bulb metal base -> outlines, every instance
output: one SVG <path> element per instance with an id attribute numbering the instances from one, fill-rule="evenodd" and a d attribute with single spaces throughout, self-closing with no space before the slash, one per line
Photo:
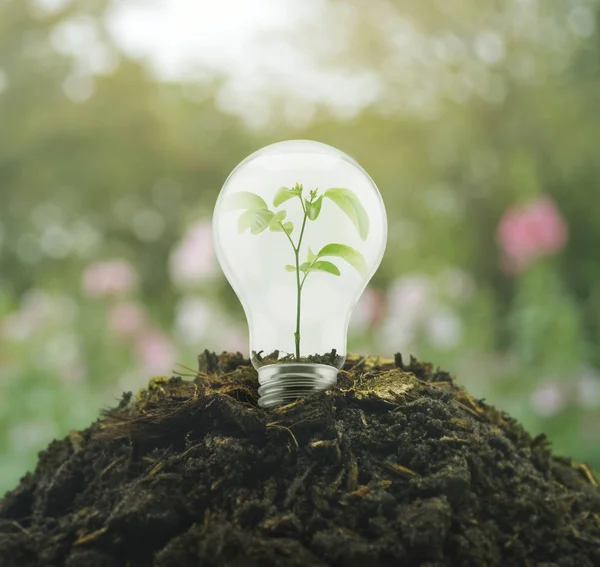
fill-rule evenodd
<path id="1" fill-rule="evenodd" d="M 330 365 L 311 363 L 283 363 L 264 366 L 258 369 L 258 374 L 260 386 L 258 390 L 260 397 L 258 403 L 262 408 L 270 408 L 289 403 L 298 398 L 307 396 L 312 393 L 332 387 L 337 381 L 338 369 Z"/>

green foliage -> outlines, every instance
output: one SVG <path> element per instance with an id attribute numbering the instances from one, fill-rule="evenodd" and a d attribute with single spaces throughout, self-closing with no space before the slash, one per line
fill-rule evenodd
<path id="1" fill-rule="evenodd" d="M 322 205 L 323 197 L 322 195 L 314 201 L 305 201 L 305 207 L 307 216 L 309 220 L 314 221 L 319 217 Z"/>
<path id="2" fill-rule="evenodd" d="M 362 18 L 370 3 L 353 4 L 354 40 L 334 58 L 336 65 L 375 77 L 382 97 L 347 119 L 320 106 L 314 121 L 302 126 L 291 124 L 276 110 L 299 103 L 290 93 L 281 106 L 268 86 L 262 95 L 274 119 L 262 130 L 250 127 L 220 106 L 223 79 L 163 83 L 142 64 L 124 54 L 104 32 L 107 0 L 65 3 L 57 12 L 41 17 L 33 8 L 42 2 L 0 1 L 0 266 L 0 400 L 0 473 L 0 491 L 13 487 L 49 440 L 93 421 L 101 407 L 112 404 L 123 389 L 137 389 L 150 376 L 136 365 L 136 351 L 111 338 L 106 329 L 108 305 L 92 309 L 80 286 L 82 271 L 98 258 L 129 258 L 140 279 L 138 299 L 164 333 L 177 338 L 177 361 L 193 367 L 198 347 L 230 348 L 225 334 L 215 333 L 213 318 L 206 334 L 187 345 L 174 315 L 188 299 L 206 301 L 228 333 L 238 333 L 246 325 L 236 297 L 215 268 L 191 288 L 178 288 L 171 276 L 173 252 L 190 224 L 209 218 L 219 190 L 234 164 L 276 139 L 314 139 L 329 143 L 356 157 L 377 182 L 389 213 L 389 246 L 366 303 L 381 301 L 378 318 L 350 329 L 349 350 L 390 355 L 399 349 L 454 371 L 471 392 L 523 420 L 532 432 L 547 432 L 557 451 L 600 466 L 598 407 L 589 393 L 580 394 L 581 372 L 588 373 L 593 387 L 600 361 L 600 262 L 600 202 L 598 198 L 600 110 L 600 31 L 597 1 L 540 3 L 486 2 L 441 3 L 449 9 L 432 9 L 431 3 L 395 0 L 388 6 L 420 32 L 412 39 L 424 55 L 408 62 L 379 22 L 376 11 Z M 539 192 L 552 195 L 569 224 L 569 247 L 536 274 L 508 275 L 501 271 L 494 230 L 507 207 Z M 57 48 L 57 28 L 74 18 L 91 22 L 100 54 L 104 49 L 117 67 L 88 77 L 93 87 L 89 99 L 73 101 L 64 89 L 92 58 L 84 40 L 75 55 Z M 71 298 L 78 318 L 65 329 L 58 325 L 45 330 L 36 320 L 9 337 L 6 330 L 21 316 L 21 299 L 30 290 L 61 290 Z M 532 408 L 532 395 L 545 380 L 556 380 L 569 402 L 553 415 L 539 416 Z M 454 346 L 438 345 L 431 336 L 432 319 L 450 311 L 460 322 L 462 333 Z M 414 279 L 425 283 L 412 310 L 392 311 L 403 287 L 414 287 Z M 280 207 L 256 201 L 240 209 L 239 230 L 250 232 L 256 210 Z M 337 203 L 325 193 L 361 235 L 360 215 L 341 192 Z M 348 23 L 334 8 L 322 20 L 334 34 Z M 505 46 L 493 63 L 480 56 L 491 37 Z M 319 63 L 319 43 L 299 31 L 305 54 Z M 84 370 L 81 382 L 73 383 L 67 371 L 72 350 Z M 284 219 L 282 226 L 269 224 L 269 231 L 282 229 L 295 240 L 302 227 Z M 46 431 L 46 436 L 29 445 L 32 425 Z M 531 41 L 533 31 L 547 29 L 547 42 Z M 65 332 L 78 337 L 74 348 L 64 347 Z M 318 261 L 332 261 L 343 270 L 345 259 L 327 255 Z M 328 203 L 324 204 L 315 222 L 327 222 Z M 301 186 L 286 188 L 288 200 L 301 194 Z M 515 15 L 526 16 L 531 25 L 515 26 Z M 300 263 L 313 264 L 317 255 L 309 250 Z M 56 365 L 47 361 L 50 352 L 61 353 Z M 456 271 L 472 283 L 456 281 Z M 296 276 L 296 265 L 285 267 Z"/>
<path id="3" fill-rule="evenodd" d="M 251 209 L 248 209 L 241 214 L 238 220 L 238 233 L 242 233 L 247 230 L 249 230 L 252 226 L 254 218 L 256 211 Z"/>
<path id="4" fill-rule="evenodd" d="M 281 187 L 277 192 L 273 200 L 273 206 L 277 207 L 279 206 L 288 200 L 295 197 L 299 195 L 298 191 L 296 189 L 292 189 L 285 187 Z"/>
<path id="5" fill-rule="evenodd" d="M 230 196 L 227 200 L 224 206 L 225 210 L 235 210 L 242 209 L 253 210 L 268 209 L 266 202 L 258 195 L 254 193 L 246 191 L 240 191 Z"/>
<path id="6" fill-rule="evenodd" d="M 337 276 L 341 275 L 339 268 L 331 262 L 322 260 L 318 260 L 310 264 L 306 271 L 307 272 L 317 271 L 321 271 L 329 273 Z"/>
<path id="7" fill-rule="evenodd" d="M 252 234 L 259 234 L 271 226 L 271 222 L 275 219 L 275 215 L 272 211 L 265 209 L 258 209 L 254 211 L 252 222 L 251 229 Z"/>
<path id="8" fill-rule="evenodd" d="M 339 188 L 331 189 L 319 196 L 317 189 L 310 190 L 308 200 L 302 196 L 303 186 L 297 182 L 293 188 L 282 187 L 278 189 L 273 200 L 274 207 L 278 207 L 295 197 L 299 198 L 303 213 L 302 227 L 296 245 L 291 237 L 294 229 L 292 222 L 282 223 L 288 212 L 284 210 L 272 211 L 267 208 L 265 202 L 259 195 L 245 191 L 235 193 L 228 197 L 224 205 L 224 211 L 245 209 L 238 219 L 238 232 L 243 233 L 249 226 L 253 235 L 261 234 L 268 226 L 272 232 L 285 232 L 295 255 L 296 265 L 285 264 L 285 270 L 296 274 L 297 301 L 295 338 L 296 348 L 296 359 L 300 358 L 301 295 L 308 275 L 315 272 L 322 272 L 337 276 L 342 275 L 339 269 L 332 261 L 320 259 L 324 257 L 335 257 L 343 259 L 359 272 L 361 276 L 366 277 L 367 273 L 366 261 L 360 252 L 345 244 L 333 243 L 324 245 L 316 256 L 308 246 L 308 260 L 300 264 L 299 257 L 307 219 L 314 222 L 320 215 L 324 196 L 327 196 L 345 212 L 356 227 L 363 240 L 368 236 L 369 222 L 367 213 L 357 197 L 351 190 Z M 299 273 L 303 274 L 302 280 Z"/>
<path id="9" fill-rule="evenodd" d="M 367 274 L 367 266 L 364 257 L 357 251 L 348 245 L 333 243 L 325 246 L 317 253 L 317 258 L 328 257 L 338 257 L 346 261 L 360 273 L 365 278 Z"/>
<path id="10" fill-rule="evenodd" d="M 367 238 L 369 230 L 369 217 L 363 206 L 354 193 L 344 188 L 333 188 L 326 191 L 323 196 L 329 199 L 342 209 L 356 228 L 360 236 L 364 240 Z"/>
<path id="11" fill-rule="evenodd" d="M 327 196 L 345 211 L 356 226 L 363 239 L 368 235 L 369 220 L 366 211 L 354 193 L 347 189 L 336 188 L 327 190 L 323 195 L 318 196 L 318 190 L 310 190 L 309 199 L 302 198 L 302 185 L 296 184 L 293 188 L 281 187 L 277 192 L 273 201 L 276 207 L 295 197 L 300 198 L 306 219 L 314 221 L 319 217 L 324 196 Z M 286 210 L 272 211 L 268 209 L 263 198 L 253 192 L 241 191 L 228 197 L 224 205 L 224 211 L 245 209 L 238 219 L 238 232 L 242 233 L 250 228 L 252 233 L 258 235 L 268 228 L 273 232 L 286 232 L 289 237 L 293 232 L 294 225 L 290 222 L 282 223 L 288 214 Z M 332 243 L 323 247 L 316 256 L 308 247 L 308 261 L 299 266 L 299 270 L 308 273 L 312 271 L 321 271 L 340 276 L 339 268 L 329 261 L 318 262 L 319 258 L 326 256 L 337 257 L 345 260 L 363 276 L 367 275 L 366 262 L 361 253 L 346 244 Z M 299 251 L 301 240 L 297 245 L 293 245 L 294 251 Z M 290 272 L 288 264 L 286 268 Z"/>

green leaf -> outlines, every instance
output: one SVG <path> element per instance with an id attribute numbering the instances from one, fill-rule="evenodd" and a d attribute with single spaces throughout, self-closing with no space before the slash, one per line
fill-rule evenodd
<path id="1" fill-rule="evenodd" d="M 308 262 L 312 263 L 316 259 L 316 255 L 314 254 L 309 245 L 308 250 L 308 254 L 307 256 Z"/>
<path id="2" fill-rule="evenodd" d="M 299 270 L 305 273 L 308 271 L 311 266 L 311 263 L 309 262 L 305 262 L 299 266 Z"/>
<path id="3" fill-rule="evenodd" d="M 254 211 L 254 216 L 252 221 L 251 230 L 252 234 L 258 234 L 262 232 L 269 227 L 271 221 L 274 216 L 273 212 L 266 209 L 262 209 Z"/>
<path id="4" fill-rule="evenodd" d="M 292 222 L 285 222 L 284 224 L 283 222 L 283 227 L 287 234 L 290 235 L 293 231 L 294 226 Z"/>
<path id="5" fill-rule="evenodd" d="M 317 255 L 318 259 L 325 256 L 330 256 L 342 258 L 358 271 L 363 277 L 367 275 L 367 266 L 364 258 L 361 253 L 349 246 L 343 244 L 333 243 L 325 246 L 321 249 Z"/>
<path id="6" fill-rule="evenodd" d="M 298 196 L 299 193 L 297 189 L 292 189 L 285 187 L 280 187 L 274 197 L 273 202 L 273 206 L 277 207 L 292 198 Z"/>
<path id="7" fill-rule="evenodd" d="M 316 201 L 310 202 L 305 200 L 305 204 L 307 216 L 308 216 L 309 220 L 313 221 L 317 219 L 321 210 L 323 198 L 322 194 Z"/>
<path id="8" fill-rule="evenodd" d="M 247 230 L 251 228 L 256 210 L 247 210 L 241 214 L 238 220 L 238 233 L 242 233 Z"/>
<path id="9" fill-rule="evenodd" d="M 342 209 L 356 228 L 362 240 L 367 238 L 369 231 L 369 218 L 366 211 L 356 195 L 348 189 L 342 188 L 332 188 L 325 191 L 324 196 L 330 199 Z"/>
<path id="10" fill-rule="evenodd" d="M 224 205 L 224 210 L 229 211 L 241 209 L 255 210 L 268 208 L 266 202 L 258 195 L 254 193 L 245 191 L 241 191 L 228 196 Z"/>
<path id="11" fill-rule="evenodd" d="M 288 272 L 294 272 L 296 271 L 296 267 L 292 265 L 286 265 L 285 268 Z"/>
<path id="12" fill-rule="evenodd" d="M 279 211 L 274 215 L 269 224 L 270 230 L 274 232 L 282 232 L 284 229 L 282 225 L 282 220 L 286 217 L 287 211 Z"/>
<path id="13" fill-rule="evenodd" d="M 337 276 L 341 275 L 339 268 L 334 264 L 328 261 L 322 260 L 317 260 L 308 268 L 307 272 L 320 271 L 326 272 Z"/>

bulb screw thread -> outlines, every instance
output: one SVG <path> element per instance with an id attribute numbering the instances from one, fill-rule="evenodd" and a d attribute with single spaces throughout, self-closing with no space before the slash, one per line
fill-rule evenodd
<path id="1" fill-rule="evenodd" d="M 261 408 L 270 408 L 287 404 L 301 397 L 307 396 L 315 392 L 327 389 L 335 385 L 337 380 L 338 369 L 330 365 L 311 363 L 282 363 L 263 366 L 258 369 L 258 373 L 260 386 L 258 392 L 260 397 L 258 403 Z"/>

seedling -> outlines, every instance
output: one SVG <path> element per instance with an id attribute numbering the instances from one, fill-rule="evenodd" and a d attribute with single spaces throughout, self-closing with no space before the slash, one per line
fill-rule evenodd
<path id="1" fill-rule="evenodd" d="M 273 209 L 270 209 L 264 199 L 255 193 L 244 191 L 238 192 L 230 197 L 227 203 L 227 210 L 244 210 L 238 220 L 238 232 L 242 233 L 249 230 L 251 234 L 257 235 L 267 230 L 284 235 L 290 243 L 294 256 L 294 264 L 285 264 L 284 269 L 294 274 L 296 281 L 296 326 L 294 334 L 296 360 L 300 360 L 301 321 L 302 292 L 309 274 L 316 272 L 324 272 L 337 277 L 341 275 L 339 267 L 328 258 L 339 258 L 345 261 L 364 277 L 367 277 L 367 264 L 362 254 L 350 246 L 342 243 L 330 243 L 325 245 L 315 254 L 308 245 L 305 261 L 301 261 L 303 239 L 308 221 L 315 222 L 320 216 L 324 199 L 329 199 L 343 211 L 355 227 L 363 241 L 367 238 L 369 230 L 369 218 L 365 209 L 353 192 L 345 188 L 332 188 L 319 195 L 318 189 L 310 190 L 307 198 L 303 195 L 304 191 L 302 184 L 296 183 L 292 188 L 282 187 L 276 193 L 273 200 Z M 303 216 L 298 236 L 294 240 L 295 230 L 294 224 L 286 219 L 288 210 L 280 207 L 285 203 L 297 198 L 301 204 Z"/>

